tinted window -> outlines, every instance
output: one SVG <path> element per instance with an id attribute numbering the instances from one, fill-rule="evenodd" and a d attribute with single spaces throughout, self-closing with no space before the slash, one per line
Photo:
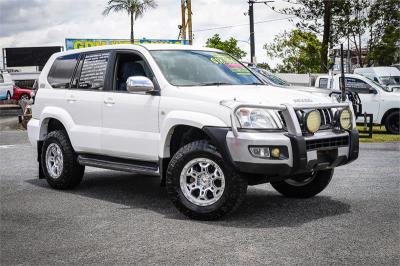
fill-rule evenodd
<path id="1" fill-rule="evenodd" d="M 79 56 L 79 54 L 73 54 L 71 55 L 63 56 L 56 59 L 51 68 L 48 75 L 48 81 L 53 88 L 69 88 L 72 75 L 76 66 L 77 60 Z"/>
<path id="2" fill-rule="evenodd" d="M 326 78 L 320 78 L 319 82 L 319 86 L 317 87 L 322 88 L 328 88 L 328 79 Z"/>
<path id="3" fill-rule="evenodd" d="M 371 86 L 365 82 L 361 80 L 356 78 L 352 78 L 346 77 L 345 80 L 345 84 L 346 88 L 353 92 L 362 93 L 369 93 L 369 88 L 370 90 Z M 340 77 L 340 83 L 342 79 Z"/>
<path id="4" fill-rule="evenodd" d="M 0 83 L 3 83 L 4 81 L 3 75 L 1 73 L 0 75 Z"/>
<path id="5" fill-rule="evenodd" d="M 80 63 L 78 68 L 77 75 L 77 82 L 76 86 L 81 89 L 102 89 L 104 85 L 104 81 L 108 62 L 109 58 L 109 52 L 102 52 L 100 53 L 94 53 L 86 54 Z"/>

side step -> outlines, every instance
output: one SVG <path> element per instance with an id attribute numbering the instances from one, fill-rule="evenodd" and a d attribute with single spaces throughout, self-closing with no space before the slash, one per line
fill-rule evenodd
<path id="1" fill-rule="evenodd" d="M 78 163 L 82 165 L 113 170 L 128 172 L 139 173 L 149 175 L 159 176 L 159 168 L 157 163 L 155 162 L 139 161 L 106 156 L 90 155 L 83 154 L 77 156 Z"/>

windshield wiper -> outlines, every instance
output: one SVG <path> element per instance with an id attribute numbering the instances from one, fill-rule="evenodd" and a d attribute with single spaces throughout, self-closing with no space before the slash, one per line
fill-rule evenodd
<path id="1" fill-rule="evenodd" d="M 232 85 L 234 84 L 223 82 L 206 82 L 199 84 L 202 86 L 212 86 L 227 85 Z"/>

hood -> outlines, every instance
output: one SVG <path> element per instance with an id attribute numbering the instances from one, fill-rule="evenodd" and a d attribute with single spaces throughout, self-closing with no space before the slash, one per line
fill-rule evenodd
<path id="1" fill-rule="evenodd" d="M 291 89 L 270 86 L 268 85 L 238 85 L 230 86 L 204 86 L 184 87 L 180 87 L 177 97 L 188 97 L 211 102 L 232 101 L 251 104 L 275 105 L 288 104 L 294 105 L 299 104 L 324 103 L 331 103 L 332 99 L 328 97 L 322 97 L 306 92 L 299 91 Z"/>

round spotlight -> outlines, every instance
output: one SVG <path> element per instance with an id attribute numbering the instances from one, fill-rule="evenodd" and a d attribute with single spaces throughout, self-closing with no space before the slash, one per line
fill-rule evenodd
<path id="1" fill-rule="evenodd" d="M 340 111 L 339 116 L 339 124 L 342 129 L 349 130 L 352 128 L 352 114 L 350 110 L 348 109 L 344 109 Z"/>
<path id="2" fill-rule="evenodd" d="M 318 131 L 321 125 L 321 117 L 319 111 L 315 110 L 308 112 L 305 117 L 305 122 L 306 128 L 309 132 L 314 133 Z"/>

